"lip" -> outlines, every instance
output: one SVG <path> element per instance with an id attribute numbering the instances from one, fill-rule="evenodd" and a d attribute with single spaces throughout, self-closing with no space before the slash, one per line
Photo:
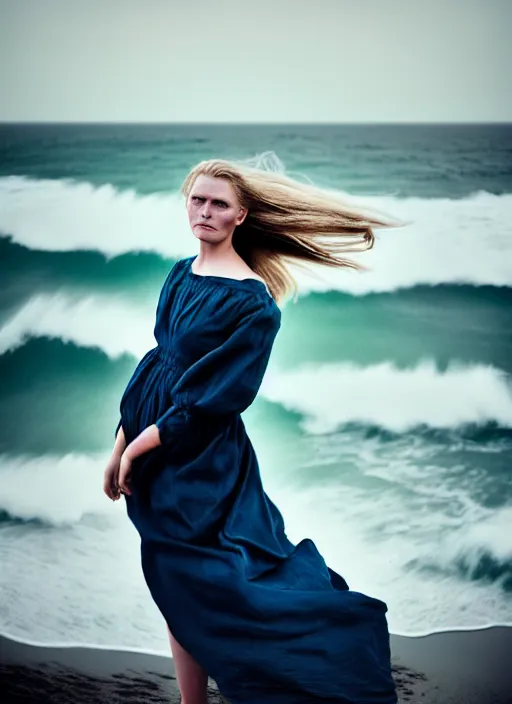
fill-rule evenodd
<path id="1" fill-rule="evenodd" d="M 213 226 L 206 225 L 202 223 L 198 223 L 199 226 L 205 229 L 214 230 L 216 229 L 212 227 Z"/>

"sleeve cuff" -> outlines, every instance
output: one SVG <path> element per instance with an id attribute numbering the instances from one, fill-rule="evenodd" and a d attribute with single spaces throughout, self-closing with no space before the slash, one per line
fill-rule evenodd
<path id="1" fill-rule="evenodd" d="M 164 413 L 155 423 L 159 431 L 160 440 L 162 445 L 169 445 L 176 442 L 177 438 L 182 438 L 185 433 L 190 418 L 190 414 L 186 409 L 182 409 L 172 406 L 169 410 Z"/>

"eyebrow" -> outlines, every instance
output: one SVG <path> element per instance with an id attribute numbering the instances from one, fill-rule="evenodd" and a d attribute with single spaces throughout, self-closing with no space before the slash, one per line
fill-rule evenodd
<path id="1" fill-rule="evenodd" d="M 213 198 L 212 201 L 212 202 L 216 202 L 226 204 L 224 205 L 229 205 L 229 203 L 222 199 L 217 198 Z M 198 197 L 204 199 L 206 197 L 198 193 L 191 193 L 191 197 Z"/>

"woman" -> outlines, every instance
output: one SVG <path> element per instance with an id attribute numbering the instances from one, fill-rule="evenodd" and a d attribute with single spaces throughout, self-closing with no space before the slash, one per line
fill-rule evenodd
<path id="1" fill-rule="evenodd" d="M 322 263 L 329 266 L 363 268 L 352 261 L 336 257 L 336 253 L 370 248 L 374 241 L 373 229 L 404 224 L 348 206 L 338 196 L 279 174 L 221 160 L 208 160 L 194 167 L 183 184 L 191 230 L 200 243 L 200 255 L 179 260 L 170 271 L 159 296 L 154 333 L 158 344 L 141 359 L 122 396 L 114 451 L 105 473 L 104 491 L 113 501 L 125 495 L 128 515 L 140 534 L 142 568 L 149 590 L 167 624 L 182 704 L 205 704 L 208 674 L 231 704 L 303 704 L 318 700 L 328 704 L 394 704 L 397 700 L 391 672 L 386 603 L 350 589 L 343 578 L 327 566 L 312 540 L 305 539 L 295 546 L 286 536 L 282 515 L 263 490 L 257 459 L 240 414 L 252 403 L 260 386 L 282 318 L 277 302 L 296 286 L 285 266 L 285 259 Z"/>

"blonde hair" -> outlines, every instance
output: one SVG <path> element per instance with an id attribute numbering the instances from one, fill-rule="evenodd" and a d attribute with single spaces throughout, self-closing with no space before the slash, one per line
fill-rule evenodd
<path id="1" fill-rule="evenodd" d="M 221 159 L 211 159 L 199 162 L 189 173 L 182 184 L 181 191 L 187 199 L 196 178 L 201 175 L 225 179 L 230 182 L 242 207 L 249 209 L 245 220 L 233 233 L 232 246 L 252 270 L 265 280 L 272 296 L 278 302 L 289 293 L 298 294 L 298 284 L 286 267 L 286 261 L 322 263 L 326 266 L 367 270 L 364 266 L 350 259 L 339 257 L 339 253 L 364 251 L 373 248 L 375 239 L 373 229 L 378 228 L 401 227 L 408 223 L 390 217 L 373 209 L 357 207 L 346 202 L 338 193 L 307 183 L 302 183 L 282 173 L 251 165 L 251 160 L 240 162 Z M 257 163 L 262 164 L 269 153 L 256 157 Z"/>

